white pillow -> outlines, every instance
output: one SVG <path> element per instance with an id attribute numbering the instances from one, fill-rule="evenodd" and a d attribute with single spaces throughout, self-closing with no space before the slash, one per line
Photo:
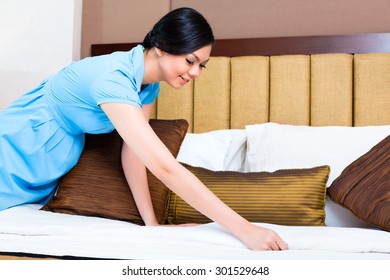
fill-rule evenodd
<path id="1" fill-rule="evenodd" d="M 339 126 L 324 126 L 318 127 L 287 125 L 272 123 L 267 123 L 263 124 L 251 125 L 246 126 L 247 134 L 247 155 L 245 165 L 245 172 L 266 171 L 274 171 L 279 169 L 302 168 L 308 168 L 321 165 L 329 165 L 331 169 L 327 186 L 328 188 L 336 177 L 337 178 L 347 166 L 359 157 L 367 152 L 376 144 L 390 134 L 390 125 L 382 126 L 349 127 Z M 328 199 L 325 209 L 327 217 L 325 223 L 329 226 L 368 226 L 366 224 L 355 217 L 349 211 L 334 203 Z M 343 216 L 343 220 L 338 219 Z"/>
<path id="2" fill-rule="evenodd" d="M 236 171 L 243 172 L 246 160 L 247 140 L 246 129 L 232 129 L 228 131 L 230 132 L 231 139 L 230 143 L 225 155 L 223 167 L 223 171 Z"/>
<path id="3" fill-rule="evenodd" d="M 227 170 L 234 171 L 243 171 L 244 167 L 246 151 L 246 129 L 228 129 L 226 130 L 219 130 L 203 133 L 187 133 L 184 139 L 178 154 L 177 159 L 179 161 L 193 166 L 202 167 L 215 171 Z"/>

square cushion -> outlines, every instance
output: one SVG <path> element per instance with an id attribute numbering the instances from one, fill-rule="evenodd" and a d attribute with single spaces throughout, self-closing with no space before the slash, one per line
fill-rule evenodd
<path id="1" fill-rule="evenodd" d="M 214 193 L 231 208 L 250 221 L 288 225 L 313 225 L 317 226 L 324 225 L 325 215 L 324 209 L 326 192 L 326 184 L 330 170 L 328 165 L 305 169 L 280 170 L 273 172 L 256 172 L 244 173 L 233 171 L 215 171 L 183 164 L 188 169 L 196 176 Z M 190 223 L 206 223 L 212 221 L 189 205 L 174 193 L 171 191 L 168 205 L 167 222 L 171 224 Z"/>
<path id="2" fill-rule="evenodd" d="M 329 197 L 337 203 L 351 210 L 356 216 L 365 221 L 380 228 L 390 231 L 390 135 L 377 144 L 373 148 L 346 167 L 338 178 L 336 178 L 328 189 Z"/>
<path id="3" fill-rule="evenodd" d="M 143 224 L 142 220 L 123 172 L 121 161 L 121 154 L 122 140 L 118 133 L 115 131 L 108 134 L 101 134 L 97 135 L 87 134 L 84 150 L 76 166 L 60 180 L 56 195 L 41 209 L 48 211 L 81 215 L 88 216 L 93 216 L 126 221 L 138 224 Z M 177 155 L 188 128 L 188 122 L 185 120 L 150 120 L 150 124 L 157 135 L 176 158 Z M 157 220 L 160 224 L 165 222 L 165 213 L 169 190 L 163 183 L 147 170 L 148 183 Z"/>

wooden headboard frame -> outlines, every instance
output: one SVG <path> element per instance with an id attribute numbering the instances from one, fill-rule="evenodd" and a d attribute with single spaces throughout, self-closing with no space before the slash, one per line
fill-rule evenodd
<path id="1" fill-rule="evenodd" d="M 284 37 L 255 38 L 233 39 L 226 39 L 216 40 L 215 45 L 212 52 L 212 56 L 226 56 L 230 57 L 252 55 L 277 55 L 300 54 L 342 53 L 358 53 L 381 52 L 390 52 L 390 33 L 368 33 L 366 34 L 338 35 L 320 36 Z M 139 43 L 114 43 L 112 44 L 92 44 L 91 49 L 91 56 L 106 54 L 116 51 L 128 51 Z"/>

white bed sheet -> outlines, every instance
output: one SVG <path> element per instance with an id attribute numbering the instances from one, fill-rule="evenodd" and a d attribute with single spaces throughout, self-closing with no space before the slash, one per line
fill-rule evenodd
<path id="1" fill-rule="evenodd" d="M 275 230 L 288 242 L 290 250 L 284 251 L 275 251 L 257 252 L 246 249 L 243 244 L 216 224 L 212 223 L 191 227 L 145 227 L 119 221 L 99 218 L 53 213 L 39 210 L 40 205 L 26 205 L 13 208 L 0 212 L 0 253 L 23 253 L 56 256 L 68 256 L 90 258 L 117 259 L 182 259 L 233 259 L 304 260 L 309 259 L 314 260 L 325 259 L 329 260 L 342 259 L 385 259 L 390 260 L 390 232 L 374 229 L 335 227 L 304 227 L 284 226 L 268 224 L 258 224 Z"/>

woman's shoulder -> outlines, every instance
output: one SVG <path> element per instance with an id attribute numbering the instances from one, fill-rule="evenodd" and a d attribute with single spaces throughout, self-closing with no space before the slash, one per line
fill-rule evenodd
<path id="1" fill-rule="evenodd" d="M 128 51 L 117 51 L 107 54 L 96 56 L 86 57 L 78 61 L 72 62 L 68 67 L 84 67 L 86 68 L 91 67 L 104 66 L 106 69 L 110 67 L 115 67 L 128 66 L 129 61 L 130 64 L 143 63 L 143 54 L 142 47 L 143 46 L 139 45 Z"/>

